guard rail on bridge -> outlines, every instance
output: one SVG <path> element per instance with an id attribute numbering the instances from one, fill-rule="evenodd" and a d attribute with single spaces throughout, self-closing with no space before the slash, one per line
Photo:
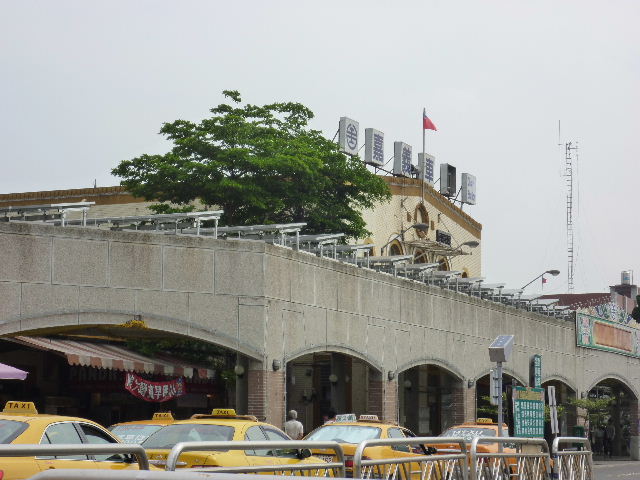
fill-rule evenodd
<path id="1" fill-rule="evenodd" d="M 136 457 L 140 470 L 149 470 L 149 463 L 147 455 L 143 447 L 137 444 L 120 444 L 113 443 L 109 444 L 59 444 L 55 445 L 39 444 L 12 444 L 0 445 L 0 457 L 50 456 L 67 455 L 99 455 L 108 454 L 112 455 L 123 454 L 132 454 Z"/>
<path id="2" fill-rule="evenodd" d="M 411 438 L 379 439 L 365 440 L 358 445 L 353 458 L 353 478 L 393 480 L 409 480 L 413 479 L 426 480 L 467 480 L 468 476 L 466 444 L 463 438 L 437 437 L 413 437 Z M 381 459 L 368 459 L 363 455 L 368 447 L 399 446 L 417 447 L 423 450 L 423 454 Z M 457 443 L 461 449 L 456 453 L 440 455 L 428 453 L 427 446 L 444 443 Z"/>
<path id="3" fill-rule="evenodd" d="M 294 464 L 270 465 L 239 467 L 204 467 L 198 470 L 232 473 L 246 473 L 271 472 L 281 475 L 301 475 L 305 473 L 312 477 L 323 476 L 342 477 L 346 475 L 343 449 L 337 442 L 329 441 L 247 441 L 193 442 L 180 442 L 173 447 L 167 457 L 165 469 L 169 471 L 175 471 L 179 457 L 183 452 L 192 451 L 251 450 L 284 450 L 321 449 L 334 450 L 338 462 L 307 463 L 299 462 Z M 195 467 L 189 470 L 196 471 Z"/>
<path id="4" fill-rule="evenodd" d="M 552 446 L 552 454 L 554 461 L 553 469 L 555 476 L 558 480 L 593 480 L 593 460 L 590 442 L 587 438 L 579 437 L 559 437 L 554 439 Z M 560 450 L 559 447 L 562 445 L 570 445 L 569 449 Z"/>

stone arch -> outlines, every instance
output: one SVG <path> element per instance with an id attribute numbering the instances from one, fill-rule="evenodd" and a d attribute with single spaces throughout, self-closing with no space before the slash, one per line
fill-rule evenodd
<path id="1" fill-rule="evenodd" d="M 407 363 L 398 368 L 398 405 L 400 422 L 419 436 L 433 436 L 441 433 L 448 428 L 464 421 L 465 411 L 465 384 L 464 377 L 460 371 L 448 362 L 433 358 L 420 358 Z"/>
<path id="2" fill-rule="evenodd" d="M 109 310 L 101 310 L 81 311 L 74 313 L 50 313 L 17 320 L 4 324 L 3 336 L 30 335 L 50 335 L 60 333 L 80 332 L 88 328 L 103 328 L 107 330 L 136 336 L 138 332 L 152 331 L 163 332 L 194 339 L 214 344 L 244 355 L 253 360 L 263 361 L 263 353 L 247 343 L 241 341 L 237 338 L 216 330 L 209 330 L 180 318 L 170 317 L 143 312 L 116 312 Z M 78 317 L 82 319 L 78 324 Z M 29 328 L 22 328 L 26 324 Z"/>
<path id="3" fill-rule="evenodd" d="M 578 390 L 575 384 L 570 380 L 566 377 L 558 373 L 554 373 L 546 376 L 542 380 L 542 384 L 551 382 L 556 381 L 564 384 L 570 389 L 578 395 Z"/>
<path id="4" fill-rule="evenodd" d="M 360 359 L 366 363 L 372 368 L 382 373 L 384 369 L 381 364 L 380 364 L 370 356 L 349 347 L 342 345 L 325 344 L 325 345 L 317 346 L 302 350 L 297 351 L 290 354 L 286 355 L 284 359 L 285 363 L 297 360 L 296 359 L 309 354 L 325 352 L 334 352 L 339 353 Z"/>
<path id="5" fill-rule="evenodd" d="M 512 370 L 507 368 L 503 367 L 503 374 L 507 375 L 513 378 L 518 381 L 521 385 L 527 385 L 528 381 Z M 478 375 L 471 377 L 474 383 L 486 376 L 490 374 L 490 369 L 482 371 L 483 372 Z"/>
<path id="6" fill-rule="evenodd" d="M 640 400 L 640 396 L 638 392 L 634 386 L 625 378 L 615 373 L 608 373 L 601 376 L 588 387 L 586 391 L 589 392 L 597 386 L 607 380 L 615 380 L 621 383 L 634 395 L 636 400 Z"/>

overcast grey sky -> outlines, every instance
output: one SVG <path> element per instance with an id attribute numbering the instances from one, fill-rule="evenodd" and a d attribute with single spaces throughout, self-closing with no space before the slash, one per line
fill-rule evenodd
<path id="1" fill-rule="evenodd" d="M 287 100 L 303 102 L 317 114 L 312 125 L 332 137 L 342 114 L 358 120 L 361 128 L 374 127 L 386 133 L 385 157 L 390 158 L 394 139 L 412 143 L 415 153 L 421 148 L 421 114 L 424 106 L 439 130 L 429 134 L 427 150 L 441 162 L 478 176 L 478 204 L 464 209 L 483 224 L 483 275 L 490 281 L 506 281 L 510 287 L 520 287 L 546 269 L 557 268 L 563 273 L 546 284 L 545 292 L 566 292 L 565 184 L 563 176 L 563 153 L 558 145 L 558 120 L 562 119 L 562 140 L 579 142 L 575 291 L 603 291 L 620 280 L 620 270 L 633 269 L 640 281 L 640 220 L 638 214 L 640 78 L 640 1 L 624 1 L 435 1 L 197 1 L 0 1 L 0 66 L 2 170 L 0 193 L 77 188 L 119 184 L 108 172 L 120 161 L 140 154 L 165 152 L 169 146 L 157 133 L 162 123 L 179 118 L 198 120 L 222 100 L 221 89 L 239 89 L 246 101 L 259 104 Z"/>

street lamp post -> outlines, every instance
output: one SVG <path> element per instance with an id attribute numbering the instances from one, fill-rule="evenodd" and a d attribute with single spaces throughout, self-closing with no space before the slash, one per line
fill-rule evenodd
<path id="1" fill-rule="evenodd" d="M 496 362 L 496 373 L 495 392 L 490 392 L 492 396 L 497 396 L 498 410 L 498 437 L 502 437 L 503 415 L 502 382 L 502 363 L 508 361 L 511 355 L 514 339 L 514 335 L 499 335 L 489 347 L 489 353 L 490 361 Z M 503 447 L 502 443 L 499 443 L 499 452 L 503 452 Z"/>
<path id="2" fill-rule="evenodd" d="M 549 275 L 555 276 L 559 275 L 560 271 L 555 269 L 551 269 L 553 270 L 548 270 L 539 275 L 532 280 L 521 288 L 521 290 L 523 290 L 528 286 L 537 280 L 541 278 L 546 274 L 551 274 Z"/>
<path id="3" fill-rule="evenodd" d="M 394 241 L 399 238 L 400 238 L 408 231 L 412 228 L 415 228 L 416 230 L 424 232 L 428 230 L 429 226 L 427 224 L 423 223 L 416 223 L 403 230 L 397 235 L 391 239 L 391 240 L 381 247 L 381 255 L 383 255 L 386 247 L 392 243 Z"/>

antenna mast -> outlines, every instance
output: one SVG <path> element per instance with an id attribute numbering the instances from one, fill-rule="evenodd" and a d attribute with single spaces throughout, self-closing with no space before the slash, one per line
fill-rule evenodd
<path id="1" fill-rule="evenodd" d="M 573 211 L 573 167 L 572 150 L 578 150 L 578 145 L 572 146 L 572 141 L 565 144 L 565 171 L 564 176 L 566 179 L 567 190 L 566 203 L 566 220 L 567 242 L 568 264 L 567 272 L 568 278 L 568 293 L 574 293 L 574 234 Z"/>

